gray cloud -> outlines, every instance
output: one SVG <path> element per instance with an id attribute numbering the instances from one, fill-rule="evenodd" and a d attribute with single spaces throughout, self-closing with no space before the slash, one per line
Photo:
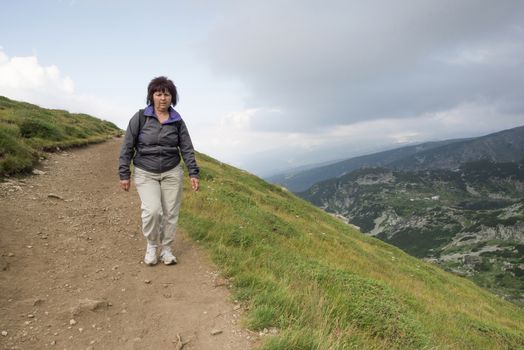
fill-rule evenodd
<path id="1" fill-rule="evenodd" d="M 261 131 L 292 131 L 311 132 L 335 126 L 388 118 L 411 118 L 451 109 L 465 103 L 491 104 L 504 113 L 523 114 L 524 91 L 521 87 L 524 79 L 524 1 L 416 1 L 298 1 L 231 2 L 220 9 L 215 26 L 201 49 L 214 72 L 222 77 L 238 79 L 244 83 L 249 93 L 245 102 L 247 108 L 279 108 L 281 113 L 258 114 L 251 119 L 250 128 Z"/>

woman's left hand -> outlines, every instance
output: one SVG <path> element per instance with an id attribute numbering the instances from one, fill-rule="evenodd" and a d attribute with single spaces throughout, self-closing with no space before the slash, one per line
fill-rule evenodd
<path id="1" fill-rule="evenodd" d="M 193 191 L 198 191 L 199 189 L 199 179 L 195 177 L 191 177 L 193 178 L 190 178 L 191 188 L 192 186 Z"/>
<path id="2" fill-rule="evenodd" d="M 128 179 L 126 180 L 120 180 L 120 186 L 123 190 L 128 191 L 129 191 L 130 185 L 130 180 Z"/>

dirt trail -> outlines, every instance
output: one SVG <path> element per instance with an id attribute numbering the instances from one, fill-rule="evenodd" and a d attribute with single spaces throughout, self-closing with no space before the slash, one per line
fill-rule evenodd
<path id="1" fill-rule="evenodd" d="M 177 334 L 185 344 L 184 349 L 252 349 L 257 341 L 257 336 L 239 326 L 242 309 L 230 300 L 229 291 L 204 252 L 178 231 L 174 251 L 180 263 L 173 266 L 158 265 L 150 268 L 142 263 L 145 244 L 140 229 L 139 199 L 134 186 L 128 194 L 118 188 L 116 164 L 120 140 L 115 140 L 77 150 L 53 154 L 40 167 L 46 174 L 1 184 L 0 191 L 0 332 L 0 349 L 177 349 Z M 222 332 L 215 335 L 210 334 L 215 330 Z M 184 196 L 196 195 L 185 191 Z"/>

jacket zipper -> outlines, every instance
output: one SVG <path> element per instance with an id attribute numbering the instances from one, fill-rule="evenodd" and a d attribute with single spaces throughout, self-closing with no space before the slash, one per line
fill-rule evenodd
<path id="1" fill-rule="evenodd" d="M 160 150 L 160 167 L 160 172 L 163 172 L 163 167 L 162 163 L 163 155 L 162 148 L 160 144 L 160 140 L 162 129 L 163 131 L 163 127 L 162 122 L 161 124 L 159 120 L 158 121 L 160 125 L 160 129 L 157 135 L 157 143 Z"/>

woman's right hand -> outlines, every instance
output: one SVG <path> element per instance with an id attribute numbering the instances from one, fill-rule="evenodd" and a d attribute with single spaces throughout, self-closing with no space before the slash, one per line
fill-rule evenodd
<path id="1" fill-rule="evenodd" d="M 129 191 L 130 185 L 130 180 L 128 179 L 126 180 L 120 180 L 120 186 L 123 190 L 128 191 Z"/>

